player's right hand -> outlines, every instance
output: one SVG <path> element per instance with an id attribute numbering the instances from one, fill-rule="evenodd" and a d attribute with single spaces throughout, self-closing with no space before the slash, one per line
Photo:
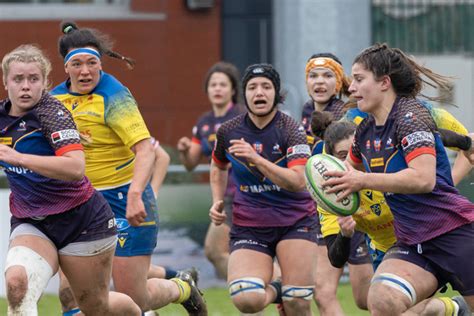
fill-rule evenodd
<path id="1" fill-rule="evenodd" d="M 212 205 L 210 209 L 209 215 L 212 222 L 213 223 L 217 226 L 221 225 L 225 220 L 227 216 L 225 212 L 224 211 L 224 204 L 223 200 L 219 200 Z"/>
<path id="2" fill-rule="evenodd" d="M 183 137 L 179 139 L 177 145 L 177 150 L 181 152 L 184 152 L 188 150 L 191 146 L 191 140 L 187 137 Z"/>
<path id="3" fill-rule="evenodd" d="M 343 236 L 351 238 L 353 235 L 355 231 L 356 223 L 352 216 L 345 216 L 343 217 L 338 217 L 338 222 Z"/>

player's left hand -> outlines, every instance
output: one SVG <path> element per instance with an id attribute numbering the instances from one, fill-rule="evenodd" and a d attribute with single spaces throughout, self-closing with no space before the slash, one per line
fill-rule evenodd
<path id="1" fill-rule="evenodd" d="M 22 154 L 10 147 L 2 144 L 0 144 L 0 160 L 13 166 L 20 166 L 20 162 L 21 160 Z"/>
<path id="2" fill-rule="evenodd" d="M 364 187 L 363 182 L 365 174 L 364 173 L 353 168 L 349 163 L 345 161 L 347 171 L 329 171 L 325 172 L 324 176 L 332 177 L 331 178 L 323 182 L 321 186 L 326 187 L 326 193 L 332 193 L 339 192 L 337 201 L 339 202 L 352 193 L 360 191 Z"/>
<path id="3" fill-rule="evenodd" d="M 129 192 L 127 196 L 126 217 L 131 226 L 138 226 L 144 222 L 147 215 L 144 204 L 141 197 L 141 194 Z"/>
<path id="4" fill-rule="evenodd" d="M 255 151 L 253 147 L 242 138 L 240 139 L 236 139 L 230 140 L 231 147 L 230 145 L 229 149 L 229 153 L 235 155 L 236 157 L 245 158 L 247 161 L 251 163 L 255 163 L 261 156 Z"/>

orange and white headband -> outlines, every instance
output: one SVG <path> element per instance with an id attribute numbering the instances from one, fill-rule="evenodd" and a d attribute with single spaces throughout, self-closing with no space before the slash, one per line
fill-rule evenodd
<path id="1" fill-rule="evenodd" d="M 344 76 L 344 71 L 342 66 L 337 62 L 331 58 L 323 57 L 319 57 L 310 59 L 306 65 L 305 71 L 307 80 L 309 73 L 312 69 L 319 68 L 326 68 L 331 70 L 335 74 L 336 78 L 336 93 L 339 93 L 341 89 Z"/>

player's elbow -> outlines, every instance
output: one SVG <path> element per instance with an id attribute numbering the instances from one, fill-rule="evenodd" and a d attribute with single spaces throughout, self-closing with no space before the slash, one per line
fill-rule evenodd
<path id="1" fill-rule="evenodd" d="M 79 181 L 83 179 L 85 175 L 85 163 L 81 161 L 82 162 L 77 162 L 75 167 L 70 170 L 68 175 L 67 176 L 67 180 L 72 181 Z"/>
<path id="2" fill-rule="evenodd" d="M 426 176 L 424 177 L 420 177 L 417 182 L 417 188 L 416 186 L 417 193 L 429 193 L 433 191 L 435 187 L 436 183 L 436 176 Z"/>

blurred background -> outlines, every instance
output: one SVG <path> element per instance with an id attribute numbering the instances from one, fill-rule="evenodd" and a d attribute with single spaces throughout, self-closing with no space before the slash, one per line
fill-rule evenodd
<path id="1" fill-rule="evenodd" d="M 204 234 L 209 223 L 207 215 L 210 204 L 210 198 L 206 162 L 192 174 L 186 173 L 178 163 L 175 145 L 180 136 L 190 136 L 192 128 L 200 114 L 211 109 L 204 90 L 204 76 L 210 66 L 221 59 L 233 63 L 242 71 L 250 64 L 261 62 L 272 63 L 279 70 L 287 97 L 282 109 L 299 120 L 302 107 L 307 98 L 304 70 L 307 59 L 315 52 L 330 52 L 336 54 L 343 63 L 346 74 L 350 74 L 351 61 L 362 49 L 376 42 L 387 42 L 390 46 L 401 48 L 435 71 L 455 78 L 452 89 L 441 92 L 449 102 L 436 105 L 447 109 L 470 130 L 474 130 L 474 0 L 16 0 L 0 0 L 0 57 L 23 43 L 36 43 L 46 51 L 53 64 L 51 80 L 53 87 L 66 79 L 62 61 L 57 50 L 57 41 L 60 34 L 59 25 L 62 20 L 72 19 L 81 27 L 94 27 L 110 35 L 115 41 L 115 50 L 136 60 L 138 65 L 131 72 L 119 60 L 104 59 L 104 70 L 116 76 L 129 88 L 136 99 L 150 131 L 172 156 L 172 163 L 165 184 L 158 197 L 162 225 L 153 262 L 178 268 L 195 265 L 202 271 L 203 286 L 224 286 L 224 282 L 215 278 L 212 266 L 205 259 L 202 249 Z M 6 253 L 9 227 L 8 190 L 3 173 L 0 177 L 0 242 L 0 257 Z M 474 181 L 472 173 L 459 187 L 474 202 Z M 56 293 L 57 285 L 53 281 L 48 289 Z M 6 97 L 5 91 L 0 89 L 0 98 Z M 426 94 L 433 95 L 440 92 L 427 90 Z M 0 286 L 0 296 L 4 296 L 3 286 Z M 4 260 L 0 258 L 0 270 Z"/>

